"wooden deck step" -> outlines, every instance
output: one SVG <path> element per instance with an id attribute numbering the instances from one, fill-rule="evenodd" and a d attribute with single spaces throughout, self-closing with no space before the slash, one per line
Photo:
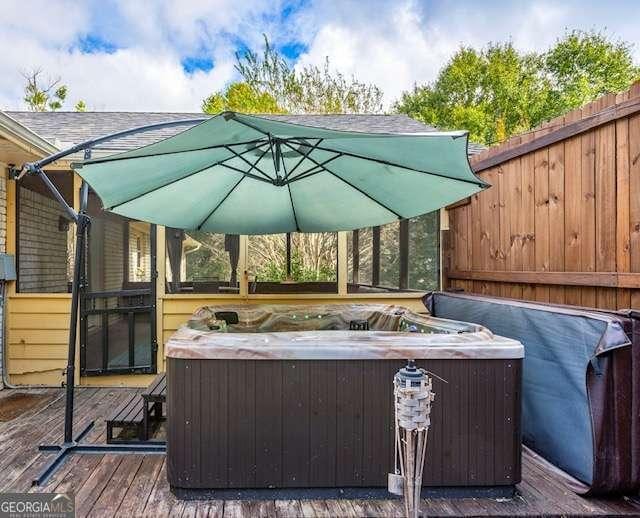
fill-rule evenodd
<path id="1" fill-rule="evenodd" d="M 158 374 L 151 383 L 142 393 L 142 398 L 150 402 L 166 402 L 166 373 L 163 372 Z"/>
<path id="2" fill-rule="evenodd" d="M 140 394 L 136 393 L 122 403 L 111 415 L 106 421 L 107 427 L 107 443 L 111 443 L 120 442 L 128 439 L 121 439 L 114 437 L 114 428 L 118 428 L 122 431 L 128 430 L 135 432 L 135 438 L 139 440 L 144 440 L 143 433 L 144 409 L 144 401 Z"/>

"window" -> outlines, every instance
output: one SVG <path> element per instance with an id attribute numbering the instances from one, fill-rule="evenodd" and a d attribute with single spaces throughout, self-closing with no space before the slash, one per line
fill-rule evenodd
<path id="1" fill-rule="evenodd" d="M 58 201 L 52 195 L 39 178 L 27 175 L 16 183 L 17 243 L 17 265 L 18 277 L 17 288 L 18 292 L 43 293 L 62 293 L 69 292 L 73 266 L 75 224 L 66 223 L 70 219 Z M 48 172 L 48 176 L 69 204 L 73 205 L 73 174 L 58 172 Z"/>
<path id="2" fill-rule="evenodd" d="M 439 289 L 440 262 L 439 213 L 434 211 L 433 213 L 409 219 L 408 284 L 408 288 L 423 291 L 430 291 Z"/>
<path id="3" fill-rule="evenodd" d="M 141 268 L 142 262 L 142 255 L 141 240 L 140 238 L 136 238 L 136 264 L 137 268 Z"/>
<path id="4" fill-rule="evenodd" d="M 399 221 L 380 227 L 379 264 L 379 281 L 377 285 L 385 287 L 398 289 L 402 287 L 406 288 L 406 286 L 401 286 L 400 275 L 400 265 L 401 261 L 400 257 L 401 253 L 400 233 L 401 225 Z M 407 223 L 403 220 L 403 226 Z"/>
<path id="5" fill-rule="evenodd" d="M 87 211 L 91 219 L 88 235 L 86 281 L 86 288 L 82 293 L 81 311 L 83 316 L 80 329 L 81 351 L 81 370 L 84 376 L 118 372 L 153 372 L 155 368 L 154 346 L 155 342 L 154 306 L 155 302 L 155 285 L 152 281 L 155 267 L 155 227 L 145 222 L 135 221 L 104 210 L 97 195 L 90 190 Z"/>
<path id="6" fill-rule="evenodd" d="M 309 234 L 292 233 L 270 235 L 248 236 L 248 245 L 249 293 L 337 293 L 337 233 L 319 233 Z"/>
<path id="7" fill-rule="evenodd" d="M 239 236 L 230 234 L 219 234 L 197 231 L 189 231 L 167 228 L 166 233 L 167 255 L 167 293 L 239 293 L 238 270 L 239 250 Z"/>
<path id="8" fill-rule="evenodd" d="M 146 282 L 150 282 L 151 278 L 150 263 L 151 233 L 151 227 L 148 223 L 133 221 L 129 221 L 125 229 L 128 234 L 127 242 L 128 244 L 128 257 L 129 265 L 128 272 L 129 282 L 135 283 Z"/>
<path id="9" fill-rule="evenodd" d="M 439 224 L 438 211 L 432 213 L 378 227 L 357 230 L 350 233 L 347 252 L 348 270 L 348 292 L 353 293 L 382 292 L 413 290 L 427 291 L 437 289 L 439 283 Z"/>

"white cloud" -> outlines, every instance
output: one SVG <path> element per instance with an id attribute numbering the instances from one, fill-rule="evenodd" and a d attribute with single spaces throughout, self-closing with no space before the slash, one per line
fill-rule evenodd
<path id="1" fill-rule="evenodd" d="M 378 15 L 355 27 L 350 24 L 348 16 L 325 23 L 320 29 L 311 43 L 308 52 L 301 56 L 298 65 L 321 64 L 328 55 L 332 66 L 346 75 L 354 75 L 360 80 L 377 84 L 384 91 L 387 103 L 398 97 L 401 92 L 412 86 L 414 82 L 423 82 L 434 77 L 441 65 L 455 50 L 460 43 L 442 32 L 440 26 L 434 23 L 428 23 L 424 16 L 419 13 L 412 2 L 396 2 L 392 4 L 374 6 Z"/>
<path id="2" fill-rule="evenodd" d="M 439 69 L 460 45 L 484 46 L 488 41 L 512 40 L 520 49 L 546 49 L 566 28 L 606 28 L 615 36 L 638 43 L 636 21 L 640 12 L 640 3 L 629 0 L 621 7 L 571 0 L 560 2 L 548 0 L 504 2 L 383 0 L 312 0 L 308 2 L 292 0 L 109 0 L 4 0 L 0 23 L 0 109 L 23 109 L 21 71 L 37 67 L 54 76 L 61 76 L 70 89 L 69 109 L 75 100 L 83 98 L 91 109 L 119 110 L 196 111 L 204 97 L 235 77 L 234 52 L 240 40 L 254 49 L 262 45 L 262 32 L 276 43 L 299 41 L 308 46 L 296 65 L 321 64 L 328 55 L 334 67 L 347 75 L 378 84 L 384 91 L 387 106 L 412 85 L 433 80 Z M 96 35 L 116 45 L 116 52 L 84 54 L 77 48 L 77 39 L 88 34 Z M 212 57 L 216 65 L 208 72 L 185 73 L 180 63 L 184 56 Z M 286 4 L 293 2 L 297 6 L 286 21 L 281 14 Z M 634 50 L 640 58 L 640 43 Z"/>
<path id="3" fill-rule="evenodd" d="M 434 80 L 439 70 L 460 45 L 481 47 L 492 41 L 511 40 L 517 48 L 524 50 L 541 50 L 549 47 L 567 28 L 592 29 L 607 29 L 610 34 L 640 44 L 638 33 L 625 21 L 633 11 L 636 18 L 640 13 L 640 4 L 632 2 L 623 9 L 602 9 L 580 1 L 560 2 L 545 1 L 496 3 L 478 2 L 423 2 L 415 0 L 378 1 L 368 2 L 364 13 L 356 1 L 336 0 L 322 3 L 322 19 L 317 21 L 319 28 L 309 43 L 308 51 L 300 58 L 297 67 L 309 64 L 321 65 L 328 55 L 334 67 L 342 72 L 379 85 L 385 93 L 385 102 L 388 106 L 415 83 L 422 84 Z M 636 46 L 636 55 L 640 56 L 640 49 Z"/>
<path id="4" fill-rule="evenodd" d="M 20 41 L 20 52 L 2 57 L 2 68 L 11 71 L 0 78 L 0 102 L 3 107 L 20 108 L 21 103 L 23 80 L 19 72 L 29 67 L 40 68 L 48 73 L 60 76 L 70 89 L 68 109 L 79 99 L 84 99 L 92 110 L 115 110 L 198 111 L 201 100 L 206 94 L 222 87 L 233 76 L 233 67 L 230 61 L 221 59 L 215 68 L 208 73 L 200 72 L 190 75 L 184 73 L 178 56 L 169 52 L 162 53 L 140 48 L 121 49 L 111 54 L 84 54 L 78 51 L 66 52 L 42 47 L 29 41 Z M 0 35 L 0 47 L 5 47 Z"/>
<path id="5" fill-rule="evenodd" d="M 12 1 L 3 7 L 3 15 L 0 21 L 0 48 L 16 50 L 0 53 L 0 109 L 25 109 L 22 100 L 23 79 L 20 72 L 38 68 L 55 78 L 59 76 L 69 87 L 70 94 L 66 108 L 71 110 L 76 99 L 84 99 L 90 109 L 101 110 L 198 111 L 203 98 L 221 88 L 235 76 L 234 64 L 235 38 L 258 46 L 264 27 L 277 34 L 276 27 L 269 19 L 281 9 L 280 5 L 264 0 L 237 2 L 227 0 L 218 2 L 178 1 L 150 2 L 119 0 L 115 3 L 118 16 L 102 11 L 104 2 L 82 3 L 69 0 L 31 2 Z M 78 38 L 88 33 L 101 35 L 120 48 L 112 53 L 82 53 L 77 47 Z M 207 72 L 184 73 L 181 63 L 182 57 L 202 54 L 213 59 L 215 67 Z"/>
<path id="6" fill-rule="evenodd" d="M 44 45 L 53 46 L 63 44 L 73 37 L 79 28 L 87 26 L 90 16 L 88 6 L 72 0 L 58 0 L 54 1 L 48 0 L 3 0 L 2 5 L 2 15 L 0 19 L 0 32 L 10 35 L 23 34 L 31 40 L 37 41 Z M 19 50 L 20 47 L 13 46 L 7 47 L 2 47 L 4 53 L 9 49 Z"/>

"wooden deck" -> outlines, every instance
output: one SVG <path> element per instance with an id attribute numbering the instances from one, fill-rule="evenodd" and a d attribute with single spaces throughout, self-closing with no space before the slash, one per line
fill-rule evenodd
<path id="1" fill-rule="evenodd" d="M 64 399 L 62 389 L 43 389 L 26 391 L 0 390 L 0 491 L 35 491 L 75 493 L 77 516 L 200 516 L 204 517 L 261 516 L 295 517 L 310 516 L 402 516 L 401 500 L 292 500 L 242 501 L 238 500 L 180 501 L 171 494 L 166 480 L 164 455 L 73 455 L 56 473 L 45 487 L 31 488 L 31 481 L 49 456 L 37 451 L 37 444 L 61 440 Z M 422 511 L 430 516 L 531 516 L 640 515 L 640 497 L 608 499 L 584 499 L 573 494 L 558 476 L 547 469 L 543 461 L 529 452 L 525 452 L 523 463 L 523 481 L 518 487 L 518 494 L 512 499 L 469 498 L 459 499 L 428 499 L 423 501 Z M 76 404 L 77 430 L 93 419 L 97 425 L 88 437 L 88 441 L 105 442 L 104 418 L 122 401 L 134 393 L 134 389 L 83 388 L 77 390 Z"/>

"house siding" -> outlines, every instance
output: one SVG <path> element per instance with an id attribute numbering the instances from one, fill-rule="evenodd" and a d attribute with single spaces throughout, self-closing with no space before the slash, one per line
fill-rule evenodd
<path id="1" fill-rule="evenodd" d="M 103 250 L 104 270 L 103 289 L 106 291 L 115 291 L 122 290 L 124 281 L 125 281 L 123 267 L 124 227 L 122 222 L 106 219 L 104 226 L 104 241 Z"/>
<path id="2" fill-rule="evenodd" d="M 68 241 L 67 232 L 59 230 L 59 218 L 65 214 L 57 201 L 27 189 L 19 189 L 19 242 L 20 258 L 18 269 L 19 292 L 42 293 L 67 293 L 67 265 L 68 255 L 67 245 Z"/>
<path id="3" fill-rule="evenodd" d="M 7 220 L 7 198 L 6 179 L 4 175 L 0 175 L 0 253 L 6 253 Z M 3 328 L 4 302 L 5 302 L 4 298 L 0 298 L 0 366 L 3 365 L 4 358 L 3 357 L 3 336 L 4 338 Z M 0 388 L 3 388 L 3 381 L 0 376 Z"/>

